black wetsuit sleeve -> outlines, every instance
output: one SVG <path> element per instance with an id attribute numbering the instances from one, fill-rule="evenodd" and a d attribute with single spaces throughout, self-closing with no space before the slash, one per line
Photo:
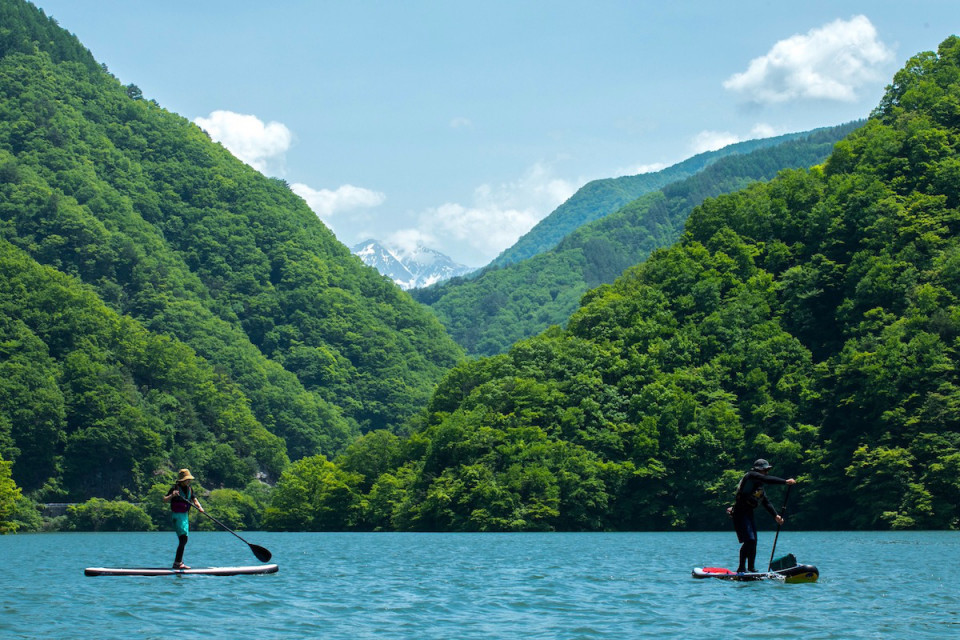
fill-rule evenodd
<path id="1" fill-rule="evenodd" d="M 773 516 L 776 517 L 778 514 L 776 510 L 772 505 L 765 494 L 762 499 L 762 504 L 767 511 Z"/>
<path id="2" fill-rule="evenodd" d="M 763 491 L 758 491 L 764 484 L 786 484 L 786 480 L 779 477 L 767 475 L 757 471 L 751 470 L 741 480 L 736 497 L 735 509 L 752 509 L 762 504 L 766 510 L 774 516 L 778 515 L 775 509 L 770 503 Z"/>
<path id="3" fill-rule="evenodd" d="M 766 484 L 786 484 L 786 479 L 774 476 L 760 474 L 762 477 L 762 481 Z M 778 513 L 769 501 L 765 494 L 764 494 L 762 503 L 764 507 L 772 516 L 777 517 Z"/>

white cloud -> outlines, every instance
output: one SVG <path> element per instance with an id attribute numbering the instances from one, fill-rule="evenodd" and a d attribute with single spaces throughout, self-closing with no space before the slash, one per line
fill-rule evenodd
<path id="1" fill-rule="evenodd" d="M 658 162 L 656 163 L 652 163 L 641 165 L 635 168 L 636 174 L 640 174 L 656 172 L 666 168 L 669 165 L 666 163 Z"/>
<path id="2" fill-rule="evenodd" d="M 266 173 L 270 168 L 276 169 L 279 175 L 283 174 L 284 155 L 292 144 L 293 134 L 286 126 L 278 122 L 265 123 L 256 116 L 217 109 L 208 118 L 198 117 L 193 121 L 208 133 L 213 140 L 219 142 L 238 158 L 260 172 Z M 330 218 L 341 212 L 379 206 L 387 199 L 383 193 L 348 184 L 343 185 L 334 190 L 326 189 L 315 189 L 303 183 L 290 184 L 291 190 L 304 199 L 314 212 L 331 228 Z"/>
<path id="3" fill-rule="evenodd" d="M 329 223 L 329 219 L 339 212 L 363 208 L 369 208 L 378 206 L 386 200 L 385 194 L 361 187 L 357 187 L 349 184 L 341 186 L 335 190 L 324 189 L 316 190 L 303 183 L 295 183 L 290 185 L 291 190 L 304 199 L 314 212 L 325 222 Z"/>
<path id="4" fill-rule="evenodd" d="M 577 188 L 568 181 L 555 177 L 549 167 L 538 163 L 533 166 L 518 180 L 493 186 L 486 184 L 477 187 L 469 204 L 450 202 L 428 209 L 420 214 L 417 230 L 403 230 L 408 244 L 415 239 L 421 239 L 421 244 L 433 246 L 459 245 L 465 247 L 463 260 L 473 264 L 486 263 L 509 246 L 574 193 Z M 399 246 L 400 242 L 391 238 L 390 243 Z"/>
<path id="5" fill-rule="evenodd" d="M 798 99 L 819 99 L 845 101 L 855 101 L 857 89 L 881 78 L 879 67 L 893 58 L 893 53 L 879 38 L 875 28 L 867 17 L 859 14 L 847 21 L 839 20 L 811 30 L 805 35 L 798 34 L 776 43 L 768 53 L 751 61 L 746 71 L 732 75 L 723 84 L 724 88 L 742 93 L 752 101 L 763 103 L 775 103 Z"/>
<path id="6" fill-rule="evenodd" d="M 757 123 L 751 131 L 748 139 L 759 139 L 773 137 L 783 132 L 777 130 L 771 125 L 764 123 Z"/>
<path id="7" fill-rule="evenodd" d="M 427 212 L 428 224 L 437 234 L 446 235 L 467 243 L 477 252 L 491 258 L 514 243 L 519 237 L 531 229 L 542 217 L 541 213 L 532 209 L 521 209 L 510 207 L 503 207 L 492 203 L 484 206 L 466 206 L 456 203 L 446 203 Z"/>
<path id="8" fill-rule="evenodd" d="M 219 142 L 238 158 L 260 172 L 265 172 L 273 165 L 282 164 L 284 154 L 290 147 L 293 137 L 291 132 L 284 124 L 277 122 L 265 123 L 254 115 L 242 114 L 224 110 L 215 110 L 207 118 L 201 117 L 195 118 L 194 122 L 208 133 L 213 140 Z"/>
<path id="9" fill-rule="evenodd" d="M 659 162 L 651 163 L 632 166 L 618 171 L 617 175 L 628 176 L 657 172 L 669 166 L 667 163 Z"/>
<path id="10" fill-rule="evenodd" d="M 471 120 L 467 118 L 463 117 L 455 117 L 450 121 L 449 126 L 454 129 L 463 128 L 470 128 L 473 124 Z"/>
<path id="11" fill-rule="evenodd" d="M 735 134 L 724 131 L 702 131 L 694 137 L 691 147 L 695 154 L 716 150 L 740 141 L 742 139 Z"/>
<path id="12" fill-rule="evenodd" d="M 421 248 L 432 248 L 436 243 L 436 238 L 430 234 L 424 232 L 419 229 L 403 229 L 389 233 L 382 243 L 400 257 L 406 259 L 420 257 L 422 253 Z"/>
<path id="13" fill-rule="evenodd" d="M 743 141 L 772 137 L 781 134 L 774 127 L 765 123 L 757 123 L 751 130 L 748 135 L 742 136 L 726 131 L 713 131 L 705 130 L 696 135 L 691 143 L 691 148 L 694 154 L 720 149 L 731 144 Z"/>

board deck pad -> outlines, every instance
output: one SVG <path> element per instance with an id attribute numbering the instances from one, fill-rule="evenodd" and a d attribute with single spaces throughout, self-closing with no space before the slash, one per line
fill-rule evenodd
<path id="1" fill-rule="evenodd" d="M 202 567 L 186 569 L 158 568 L 131 568 L 89 567 L 84 570 L 85 576 L 153 576 L 176 575 L 212 575 L 217 576 L 250 575 L 275 573 L 279 570 L 277 564 L 229 567 Z"/>

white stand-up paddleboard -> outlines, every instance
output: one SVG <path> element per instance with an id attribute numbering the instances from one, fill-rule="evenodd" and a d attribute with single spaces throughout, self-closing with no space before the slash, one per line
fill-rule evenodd
<path id="1" fill-rule="evenodd" d="M 117 568 L 91 567 L 84 570 L 85 576 L 156 576 L 179 575 L 207 575 L 222 576 L 243 575 L 276 573 L 278 569 L 278 564 L 266 564 L 264 565 L 229 567 L 205 567 L 186 569 L 158 568 Z"/>

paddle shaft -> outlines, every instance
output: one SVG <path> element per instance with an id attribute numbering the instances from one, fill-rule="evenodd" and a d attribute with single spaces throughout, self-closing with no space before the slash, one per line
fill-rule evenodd
<path id="1" fill-rule="evenodd" d="M 774 540 L 769 563 L 768 564 L 768 572 L 772 570 L 772 564 L 777 543 L 778 538 L 782 525 L 778 523 L 778 525 Z M 787 485 L 787 489 L 783 505 L 780 512 L 781 519 L 785 517 L 790 491 L 792 485 Z"/>
<path id="2" fill-rule="evenodd" d="M 199 512 L 208 517 L 225 530 L 229 532 L 248 545 L 256 557 L 261 561 L 266 562 L 270 560 L 272 555 L 269 551 L 263 547 L 250 543 L 243 538 L 241 536 L 204 510 Z M 197 508 L 192 503 L 188 503 L 192 507 Z"/>

